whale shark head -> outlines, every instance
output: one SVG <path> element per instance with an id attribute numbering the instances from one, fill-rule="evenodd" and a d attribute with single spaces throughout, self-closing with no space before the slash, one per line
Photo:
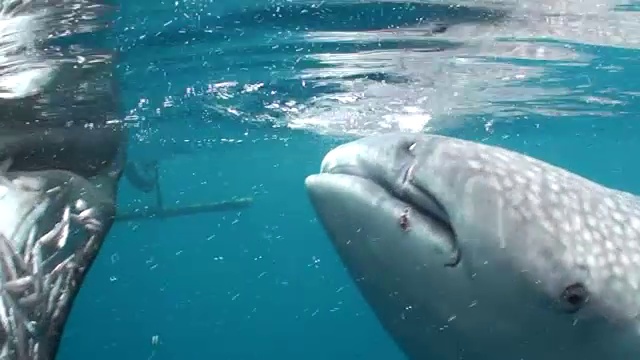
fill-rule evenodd
<path id="1" fill-rule="evenodd" d="M 386 134 L 364 138 L 341 145 L 329 152 L 322 161 L 321 172 L 306 179 L 306 187 L 319 219 L 356 284 L 384 327 L 410 359 L 495 359 L 627 359 L 640 355 L 638 319 L 640 312 L 640 201 L 635 195 L 608 188 L 545 162 L 501 148 L 442 136 L 419 134 Z"/>

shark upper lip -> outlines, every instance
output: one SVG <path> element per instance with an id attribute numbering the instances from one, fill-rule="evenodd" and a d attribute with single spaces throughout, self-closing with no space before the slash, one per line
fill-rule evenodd
<path id="1" fill-rule="evenodd" d="M 353 176 L 368 180 L 378 185 L 382 188 L 389 194 L 407 204 L 410 209 L 419 213 L 435 222 L 439 223 L 441 228 L 449 232 L 451 239 L 455 242 L 455 232 L 450 221 L 450 219 L 444 207 L 436 197 L 426 189 L 413 181 L 414 172 L 418 165 L 415 158 L 413 158 L 404 165 L 399 176 L 395 181 L 381 177 L 372 176 L 361 168 L 360 164 L 353 163 L 336 163 L 335 160 L 324 162 L 321 168 L 321 173 Z M 458 249 L 447 266 L 455 266 L 460 262 L 461 256 L 460 249 Z"/>
<path id="2" fill-rule="evenodd" d="M 358 166 L 354 164 L 343 164 L 323 167 L 321 173 L 328 174 L 337 174 L 355 176 L 372 182 L 378 185 L 384 189 L 391 195 L 401 200 L 415 210 L 432 219 L 441 223 L 444 228 L 449 229 L 453 235 L 453 231 L 450 221 L 445 209 L 435 196 L 421 186 L 417 186 L 412 180 L 416 162 L 411 160 L 402 170 L 402 175 L 398 178 L 398 182 L 394 184 L 387 180 L 370 176 Z"/>
<path id="3" fill-rule="evenodd" d="M 415 184 L 412 180 L 414 170 L 416 166 L 415 161 L 412 161 L 405 166 L 399 179 L 399 183 L 391 184 L 387 181 L 370 176 L 357 165 L 347 164 L 343 164 L 323 167 L 320 173 L 331 174 L 339 174 L 359 177 L 370 181 L 380 186 L 392 195 L 396 197 L 409 205 L 413 208 L 436 220 L 443 223 L 447 228 L 451 228 L 449 218 L 444 208 L 437 199 L 427 190 Z M 414 197 L 419 196 L 418 202 Z"/>

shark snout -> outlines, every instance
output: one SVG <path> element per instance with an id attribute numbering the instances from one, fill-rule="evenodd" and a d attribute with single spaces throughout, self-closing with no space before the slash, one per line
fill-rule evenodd
<path id="1" fill-rule="evenodd" d="M 343 173 L 366 177 L 366 172 L 362 169 L 362 165 L 359 154 L 364 150 L 357 144 L 353 144 L 349 143 L 338 146 L 326 153 L 321 163 L 320 170 L 321 173 Z"/>

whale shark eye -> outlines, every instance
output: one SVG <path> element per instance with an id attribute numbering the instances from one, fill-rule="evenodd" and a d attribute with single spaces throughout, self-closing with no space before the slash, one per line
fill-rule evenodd
<path id="1" fill-rule="evenodd" d="M 562 293 L 560 300 L 562 304 L 563 310 L 570 313 L 574 313 L 583 307 L 588 300 L 589 295 L 588 291 L 584 285 L 580 283 L 575 283 L 566 287 Z"/>
<path id="2" fill-rule="evenodd" d="M 407 149 L 409 152 L 413 152 L 415 150 L 416 144 L 415 142 L 414 142 L 410 144 Z"/>

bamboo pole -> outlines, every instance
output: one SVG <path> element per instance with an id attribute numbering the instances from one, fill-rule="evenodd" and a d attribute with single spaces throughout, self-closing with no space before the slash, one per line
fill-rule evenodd
<path id="1" fill-rule="evenodd" d="M 147 220 L 193 215 L 203 213 L 239 210 L 249 207 L 253 202 L 253 198 L 247 197 L 223 201 L 201 204 L 176 207 L 147 207 L 130 211 L 122 212 L 116 214 L 116 221 L 124 221 Z"/>

